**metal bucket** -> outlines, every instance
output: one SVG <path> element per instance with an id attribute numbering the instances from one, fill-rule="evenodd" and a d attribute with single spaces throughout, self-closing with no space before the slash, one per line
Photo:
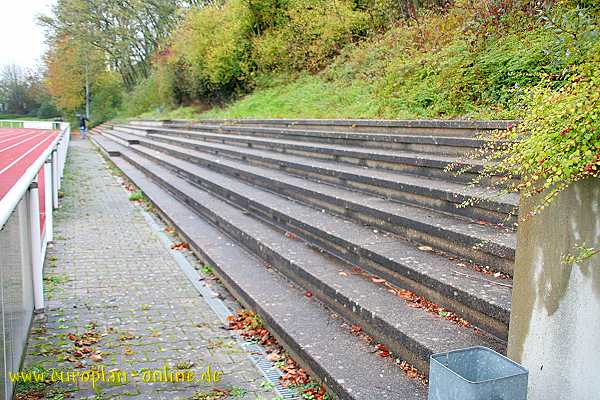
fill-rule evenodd
<path id="1" fill-rule="evenodd" d="M 526 400 L 527 396 L 528 370 L 499 353 L 485 347 L 478 346 L 464 349 L 435 354 L 430 357 L 429 388 L 428 400 Z"/>

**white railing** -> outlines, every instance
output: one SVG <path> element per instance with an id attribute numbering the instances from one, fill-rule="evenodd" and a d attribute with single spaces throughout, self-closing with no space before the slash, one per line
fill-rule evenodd
<path id="1" fill-rule="evenodd" d="M 66 123 L 57 121 L 37 121 L 15 120 L 0 120 L 0 128 L 17 128 L 40 129 L 47 129 L 58 130 Z"/>
<path id="2" fill-rule="evenodd" d="M 10 372 L 15 372 L 19 370 L 34 310 L 44 310 L 44 298 L 42 270 L 47 246 L 53 239 L 53 224 L 52 211 L 58 207 L 58 194 L 61 187 L 63 174 L 70 137 L 70 128 L 69 123 L 37 121 L 0 121 L 0 127 L 59 130 L 59 134 L 50 145 L 26 170 L 0 201 L 0 341 L 11 346 L 0 346 L 0 372 L 3 376 L 0 380 L 0 398 L 13 398 L 13 384 L 7 378 Z M 45 220 L 43 230 L 40 224 L 40 196 L 39 189 L 44 188 L 44 200 Z M 40 181 L 42 174 L 44 181 Z"/>

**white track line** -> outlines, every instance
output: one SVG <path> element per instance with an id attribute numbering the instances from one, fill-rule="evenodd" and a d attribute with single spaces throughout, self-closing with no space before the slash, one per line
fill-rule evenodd
<path id="1" fill-rule="evenodd" d="M 19 142 L 4 148 L 0 149 L 0 153 L 4 152 L 20 145 L 28 142 L 36 138 L 36 136 L 34 136 L 29 138 L 28 138 Z"/>
<path id="2" fill-rule="evenodd" d="M 27 133 L 15 136 L 13 136 L 7 139 L 1 140 L 0 139 L 0 144 L 3 143 L 16 139 L 21 138 L 25 136 L 34 136 L 38 134 L 39 133 L 33 132 L 29 132 Z"/>
<path id="3" fill-rule="evenodd" d="M 7 166 L 1 170 L 0 171 L 0 176 L 11 168 L 17 163 L 28 155 L 34 150 L 40 146 L 45 143 L 50 139 L 55 139 L 51 136 L 48 136 L 47 138 L 30 149 L 12 162 Z"/>

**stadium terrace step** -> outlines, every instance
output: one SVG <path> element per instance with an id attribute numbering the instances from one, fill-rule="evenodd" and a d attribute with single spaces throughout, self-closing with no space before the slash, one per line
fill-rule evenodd
<path id="1" fill-rule="evenodd" d="M 120 154 L 122 147 L 115 143 L 113 139 L 105 135 L 96 134 L 93 139 L 96 143 L 101 151 L 106 155 L 110 157 L 116 157 L 120 156 Z M 103 132 L 102 129 L 96 128 L 95 129 L 96 132 L 101 133 Z"/>
<path id="2" fill-rule="evenodd" d="M 503 266 L 506 272 L 511 272 L 514 255 L 515 237 L 514 232 L 499 229 L 495 227 L 466 221 L 451 215 L 396 202 L 392 202 L 370 195 L 303 179 L 278 171 L 233 160 L 229 160 L 181 147 L 148 140 L 140 140 L 142 145 L 210 168 L 214 171 L 238 178 L 284 195 L 368 225 L 396 233 L 415 241 L 432 245 L 452 254 L 488 265 Z"/>
<path id="3" fill-rule="evenodd" d="M 180 145 L 197 150 L 239 159 L 257 165 L 283 170 L 289 173 L 355 190 L 363 191 L 402 202 L 412 204 L 474 219 L 511 226 L 516 220 L 517 195 L 500 195 L 483 189 L 445 180 L 351 165 L 329 161 L 317 160 L 295 155 L 285 154 L 250 148 L 241 149 L 237 146 L 227 145 L 175 137 L 168 135 L 150 134 L 152 139 Z M 469 207 L 457 207 L 463 202 L 470 199 L 477 199 L 476 203 Z"/>
<path id="4" fill-rule="evenodd" d="M 131 133 L 136 130 L 145 134 L 165 134 L 192 139 L 279 152 L 289 154 L 347 163 L 364 167 L 386 169 L 417 175 L 466 183 L 471 182 L 482 169 L 482 163 L 475 161 L 463 161 L 457 163 L 456 157 L 396 150 L 378 149 L 367 149 L 349 146 L 335 145 L 310 142 L 299 142 L 291 140 L 266 138 L 251 136 L 206 132 L 195 130 L 173 129 L 168 128 L 154 129 L 134 128 L 118 125 L 112 129 L 120 132 Z M 465 174 L 456 175 L 446 172 L 445 168 L 453 164 L 471 168 Z"/>
<path id="5" fill-rule="evenodd" d="M 391 294 L 386 287 L 378 285 L 360 275 L 352 273 L 353 265 L 326 255 L 300 240 L 285 234 L 286 229 L 279 229 L 249 214 L 245 210 L 231 206 L 213 194 L 191 185 L 172 171 L 128 149 L 121 152 L 125 159 L 172 193 L 202 216 L 211 221 L 237 241 L 305 290 L 309 290 L 329 307 L 352 323 L 360 325 L 366 332 L 385 344 L 404 359 L 422 370 L 427 371 L 429 355 L 455 346 L 464 347 L 474 345 L 483 345 L 503 351 L 504 347 L 501 342 L 477 333 L 472 329 L 463 327 L 422 309 L 412 307 L 402 297 Z"/>
<path id="6" fill-rule="evenodd" d="M 509 122 L 312 120 L 209 120 L 201 121 L 133 121 L 125 125 L 106 125 L 93 136 L 100 146 L 111 149 L 114 161 L 179 229 L 202 259 L 214 266 L 222 280 L 239 299 L 262 316 L 282 343 L 341 399 L 365 398 L 424 399 L 426 388 L 389 366 L 360 340 L 349 333 L 347 326 L 354 324 L 425 374 L 430 353 L 480 344 L 504 352 L 510 317 L 511 281 L 506 276 L 490 273 L 485 266 L 511 274 L 514 265 L 515 231 L 498 225 L 516 220 L 518 196 L 500 196 L 483 188 L 468 186 L 469 175 L 457 178 L 445 173 L 444 168 L 485 143 L 474 135 L 506 128 Z M 478 200 L 473 208 L 455 207 L 469 198 Z M 356 383 L 355 365 L 360 365 L 365 378 Z M 379 394 L 384 383 L 400 389 Z M 352 366 L 352 371 L 340 369 L 341 363 Z M 471 161 L 476 173 L 482 164 Z M 370 367 L 383 373 L 371 374 Z M 266 291 L 273 287 L 273 299 Z M 312 312 L 316 318 L 304 318 Z"/>
<path id="7" fill-rule="evenodd" d="M 168 128 L 194 130 L 205 132 L 240 134 L 257 137 L 275 138 L 352 146 L 381 149 L 407 151 L 456 156 L 465 155 L 475 150 L 483 145 L 486 141 L 471 137 L 443 136 L 411 134 L 397 134 L 391 135 L 363 132 L 351 132 L 331 130 L 311 130 L 296 128 L 274 128 L 254 126 L 232 125 L 220 125 L 194 122 L 178 123 L 167 121 L 160 122 L 156 121 L 132 121 L 128 126 L 143 129 L 157 129 Z"/>
<path id="8" fill-rule="evenodd" d="M 231 175 L 236 178 L 223 176 L 222 171 L 214 168 L 236 163 L 208 158 L 204 159 L 210 169 L 170 156 L 167 147 L 185 157 L 191 151 L 166 145 L 158 145 L 159 152 L 137 146 L 129 148 L 146 158 L 175 170 L 181 176 L 260 216 L 289 230 L 344 260 L 360 266 L 398 285 L 413 291 L 445 306 L 468 319 L 481 328 L 502 338 L 506 338 L 509 316 L 510 289 L 507 284 L 469 269 L 462 264 L 431 252 L 417 249 L 415 245 L 392 235 L 359 225 L 323 212 L 324 196 L 337 203 L 332 206 L 344 211 L 355 208 L 350 214 L 363 215 L 366 222 L 380 222 L 380 215 L 368 215 L 369 208 L 361 203 L 368 203 L 368 196 L 309 182 L 272 171 L 255 172 L 260 168 L 241 165 Z M 317 210 L 256 188 L 256 182 L 242 183 L 237 179 L 252 173 L 254 177 L 267 177 L 270 173 L 277 176 L 262 185 L 267 190 L 280 191 L 278 185 L 290 188 L 282 194 L 303 201 L 317 199 Z M 395 227 L 394 221 L 400 226 L 401 212 L 387 210 L 384 218 L 391 221 L 388 226 Z M 380 199 L 370 198 L 384 210 L 387 204 Z M 475 224 L 473 227 L 483 232 L 486 228 Z M 143 140 L 140 145 L 152 146 L 151 142 Z M 335 192 L 324 195 L 328 189 Z M 370 211 L 377 212 L 377 206 Z"/>
<path id="9" fill-rule="evenodd" d="M 119 144 L 126 146 L 130 144 L 137 144 L 138 142 L 138 136 L 132 137 L 134 136 L 129 135 L 125 136 L 122 132 L 117 134 L 111 130 L 101 129 L 100 131 L 105 137 L 110 139 Z"/>
<path id="10" fill-rule="evenodd" d="M 354 119 L 302 119 L 298 120 L 286 119 L 232 119 L 226 120 L 208 119 L 191 122 L 197 125 L 231 125 L 284 128 L 291 127 L 307 130 L 336 130 L 346 132 L 375 132 L 391 135 L 408 133 L 426 135 L 441 135 L 471 137 L 483 133 L 507 128 L 519 122 L 502 120 L 492 121 L 462 120 L 376 120 Z M 134 124 L 146 124 L 159 123 L 181 126 L 189 125 L 191 121 L 181 120 L 150 121 L 140 120 L 132 120 Z"/>
<path id="11" fill-rule="evenodd" d="M 177 201 L 173 195 L 125 160 L 114 157 L 112 160 L 134 184 L 140 188 L 163 215 L 186 239 L 206 264 L 211 265 L 224 284 L 242 304 L 258 313 L 279 341 L 301 365 L 321 380 L 332 393 L 340 399 L 355 400 L 372 400 L 374 394 L 381 400 L 423 400 L 427 398 L 426 387 L 416 380 L 408 378 L 390 359 L 381 358 L 362 340 L 352 335 L 341 319 L 312 298 L 305 296 L 301 288 L 292 285 L 262 260 L 252 255 L 182 202 Z"/>

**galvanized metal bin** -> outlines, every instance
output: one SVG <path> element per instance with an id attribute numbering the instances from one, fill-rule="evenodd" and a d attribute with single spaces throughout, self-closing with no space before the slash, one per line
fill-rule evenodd
<path id="1" fill-rule="evenodd" d="M 465 349 L 435 354 L 430 357 L 429 388 L 428 400 L 526 400 L 527 396 L 528 370 L 504 356 L 486 347 L 477 346 Z"/>

